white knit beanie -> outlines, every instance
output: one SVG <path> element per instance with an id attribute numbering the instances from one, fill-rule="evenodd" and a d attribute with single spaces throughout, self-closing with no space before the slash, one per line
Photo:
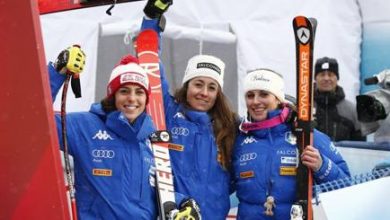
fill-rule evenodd
<path id="1" fill-rule="evenodd" d="M 122 85 L 129 83 L 136 84 L 142 87 L 145 91 L 148 96 L 150 92 L 149 83 L 147 74 L 145 70 L 138 64 L 138 60 L 134 57 L 129 54 L 121 59 L 120 63 L 112 70 L 107 88 L 107 97 L 111 97 Z"/>
<path id="2" fill-rule="evenodd" d="M 285 93 L 284 92 L 284 81 L 282 75 L 271 70 L 267 69 L 255 69 L 257 70 L 249 71 L 244 80 L 244 94 L 251 90 L 263 90 L 271 93 L 277 97 L 279 101 L 284 102 Z"/>
<path id="3" fill-rule="evenodd" d="M 221 88 L 223 87 L 223 82 L 225 65 L 223 61 L 216 57 L 208 55 L 199 55 L 192 57 L 188 62 L 184 77 L 182 82 L 183 84 L 192 79 L 196 77 L 200 77 L 201 76 L 205 77 L 209 77 L 217 81 Z"/>

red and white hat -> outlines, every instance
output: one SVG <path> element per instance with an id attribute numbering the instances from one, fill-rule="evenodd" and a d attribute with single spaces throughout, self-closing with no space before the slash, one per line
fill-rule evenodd
<path id="1" fill-rule="evenodd" d="M 119 63 L 112 71 L 107 88 L 107 98 L 112 97 L 115 93 L 122 85 L 130 83 L 138 85 L 142 87 L 145 91 L 148 97 L 149 96 L 150 90 L 148 77 L 146 72 L 138 63 L 138 59 L 130 55 L 126 55 L 128 56 L 123 57 Z"/>

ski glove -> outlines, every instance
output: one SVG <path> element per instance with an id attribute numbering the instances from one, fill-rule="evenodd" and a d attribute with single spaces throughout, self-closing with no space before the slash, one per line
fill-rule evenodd
<path id="1" fill-rule="evenodd" d="M 148 0 L 148 1 L 144 9 L 144 14 L 150 18 L 155 19 L 157 18 L 160 19 L 163 13 L 168 10 L 169 6 L 171 5 L 173 0 Z"/>
<path id="2" fill-rule="evenodd" d="M 64 74 L 68 72 L 72 73 L 73 74 L 79 74 L 83 71 L 85 64 L 85 54 L 81 49 L 79 45 L 74 45 L 60 52 L 54 64 L 55 69 L 60 73 Z"/>
<path id="3" fill-rule="evenodd" d="M 169 212 L 168 217 L 168 219 L 179 220 L 201 220 L 201 214 L 200 209 L 198 205 L 194 199 L 188 199 L 181 203 L 180 208 L 181 209 L 175 209 Z"/>

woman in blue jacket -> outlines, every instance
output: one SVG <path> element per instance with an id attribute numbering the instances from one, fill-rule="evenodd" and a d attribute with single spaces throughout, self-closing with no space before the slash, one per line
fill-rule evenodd
<path id="1" fill-rule="evenodd" d="M 248 115 L 243 120 L 240 126 L 240 132 L 236 140 L 233 156 L 234 176 L 236 187 L 236 193 L 239 200 L 238 211 L 238 219 L 276 219 L 283 220 L 290 219 L 290 211 L 296 197 L 296 169 L 298 161 L 296 138 L 293 133 L 291 124 L 285 120 L 292 110 L 284 103 L 284 82 L 282 76 L 270 69 L 259 69 L 248 73 L 244 80 L 244 92 Z M 347 165 L 331 141 L 328 136 L 314 129 L 314 146 L 308 146 L 301 156 L 302 163 L 312 170 L 314 174 L 315 183 L 321 183 L 350 176 Z"/>
<path id="2" fill-rule="evenodd" d="M 153 162 L 153 158 L 148 137 L 154 130 L 151 119 L 145 112 L 145 106 L 148 100 L 149 88 L 149 83 L 146 73 L 137 63 L 135 58 L 127 56 L 113 70 L 107 88 L 107 96 L 99 103 L 93 104 L 88 112 L 69 113 L 66 117 L 67 129 L 67 137 L 69 152 L 74 157 L 74 169 L 78 217 L 83 220 L 88 219 L 156 219 L 157 215 L 156 206 L 155 192 L 149 182 L 149 171 Z M 52 95 L 53 101 L 65 79 L 66 63 L 74 62 L 70 60 L 61 61 L 63 56 L 61 52 L 55 64 L 49 63 L 49 71 Z M 60 115 L 55 116 L 59 138 L 62 139 Z M 69 47 L 66 53 L 76 53 L 83 57 L 82 52 L 78 47 Z"/>
<path id="3" fill-rule="evenodd" d="M 155 131 L 151 118 L 145 111 L 150 89 L 147 75 L 144 69 L 138 65 L 138 60 L 130 55 L 124 57 L 112 71 L 107 88 L 107 96 L 99 103 L 93 104 L 88 112 L 78 112 L 66 114 L 67 132 L 67 138 L 69 153 L 74 157 L 74 168 L 77 210 L 79 219 L 86 220 L 105 219 L 109 220 L 118 219 L 142 219 L 149 220 L 157 218 L 156 197 L 155 189 L 151 180 L 154 174 L 154 161 L 149 139 L 149 135 Z M 84 54 L 79 47 L 73 46 L 61 52 L 56 62 L 48 65 L 52 95 L 53 101 L 66 77 L 67 67 L 73 63 L 77 65 L 80 72 L 83 66 Z M 60 115 L 55 115 L 59 139 L 62 140 Z"/>
<path id="4" fill-rule="evenodd" d="M 197 55 L 189 60 L 181 86 L 172 97 L 169 92 L 169 86 L 164 74 L 163 68 L 160 68 L 162 73 L 162 84 L 167 127 L 171 134 L 172 140 L 170 151 L 175 191 L 194 198 L 200 207 L 202 219 L 210 219 L 221 220 L 226 218 L 230 208 L 230 178 L 231 156 L 236 130 L 236 118 L 230 107 L 229 102 L 222 92 L 225 63 L 221 59 L 208 55 Z M 141 29 L 153 29 L 160 34 L 161 30 L 158 26 L 158 19 L 144 19 Z"/>

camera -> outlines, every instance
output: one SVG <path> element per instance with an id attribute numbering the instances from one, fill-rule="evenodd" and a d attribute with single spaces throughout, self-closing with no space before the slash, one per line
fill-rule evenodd
<path id="1" fill-rule="evenodd" d="M 370 78 L 365 79 L 364 84 L 369 85 L 376 84 L 380 86 L 380 89 L 379 89 L 365 93 L 366 94 L 356 96 L 357 110 L 358 120 L 362 122 L 373 122 L 384 119 L 386 118 L 390 110 L 390 69 L 381 72 L 377 74 Z"/>
<path id="2" fill-rule="evenodd" d="M 356 104 L 358 119 L 361 123 L 361 130 L 363 135 L 367 135 L 374 132 L 374 143 L 390 143 L 390 118 L 389 114 L 390 110 L 390 70 L 385 70 L 372 77 L 365 80 L 364 82 L 366 85 L 375 84 L 379 85 L 380 88 L 377 89 L 356 97 L 357 105 Z"/>

